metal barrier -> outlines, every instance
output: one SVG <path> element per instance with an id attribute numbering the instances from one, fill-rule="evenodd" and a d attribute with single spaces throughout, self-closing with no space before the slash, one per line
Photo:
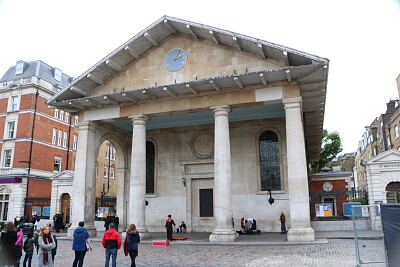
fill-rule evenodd
<path id="1" fill-rule="evenodd" d="M 354 235 L 356 258 L 357 267 L 368 264 L 375 264 L 372 266 L 377 266 L 377 264 L 381 264 L 378 266 L 388 266 L 387 264 L 386 249 L 385 251 L 384 241 L 382 237 L 378 238 L 374 235 L 369 235 L 370 231 L 362 230 L 357 229 L 356 219 L 357 221 L 361 218 L 368 219 L 371 221 L 371 226 L 372 230 L 380 231 L 381 229 L 380 205 L 351 205 L 352 212 Z M 364 249 L 371 245 L 376 246 L 376 250 L 373 251 L 377 253 L 370 253 L 370 250 Z M 384 254 L 384 260 L 382 259 Z"/>

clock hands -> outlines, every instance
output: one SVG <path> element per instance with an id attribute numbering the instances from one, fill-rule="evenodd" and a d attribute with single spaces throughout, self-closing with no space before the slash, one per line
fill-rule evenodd
<path id="1" fill-rule="evenodd" d="M 175 61 L 181 57 L 183 56 L 181 55 L 180 54 L 181 50 L 179 49 L 177 54 L 174 59 L 174 61 Z"/>

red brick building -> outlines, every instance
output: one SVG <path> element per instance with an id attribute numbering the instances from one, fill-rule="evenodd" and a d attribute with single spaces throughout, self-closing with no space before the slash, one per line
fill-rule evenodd
<path id="1" fill-rule="evenodd" d="M 41 61 L 18 61 L 15 65 L 10 67 L 0 80 L 0 222 L 13 220 L 17 216 L 25 216 L 30 217 L 35 214 L 47 219 L 50 215 L 51 182 L 49 178 L 61 171 L 74 169 L 75 152 L 77 143 L 77 117 L 61 110 L 50 108 L 44 102 L 71 82 L 73 78 L 63 73 L 60 69 L 52 67 Z"/>

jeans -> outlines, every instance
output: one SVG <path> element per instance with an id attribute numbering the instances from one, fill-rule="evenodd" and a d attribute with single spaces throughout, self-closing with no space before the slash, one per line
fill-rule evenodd
<path id="1" fill-rule="evenodd" d="M 129 250 L 129 255 L 131 259 L 131 267 L 136 267 L 135 261 L 136 255 L 137 257 L 137 253 L 138 251 L 136 250 Z"/>
<path id="2" fill-rule="evenodd" d="M 84 258 L 86 253 L 86 251 L 75 251 L 75 258 L 72 266 L 75 267 L 82 267 L 83 265 Z"/>
<path id="3" fill-rule="evenodd" d="M 23 263 L 23 267 L 26 267 L 26 262 L 28 262 L 28 267 L 31 267 L 32 258 L 33 254 L 33 252 L 26 252 Z"/>
<path id="4" fill-rule="evenodd" d="M 116 267 L 117 250 L 117 248 L 110 249 L 106 248 L 106 256 L 105 267 L 109 267 L 109 264 L 110 256 L 112 256 L 112 267 Z"/>
<path id="5" fill-rule="evenodd" d="M 281 233 L 286 233 L 287 231 L 285 225 L 285 223 L 281 223 Z"/>

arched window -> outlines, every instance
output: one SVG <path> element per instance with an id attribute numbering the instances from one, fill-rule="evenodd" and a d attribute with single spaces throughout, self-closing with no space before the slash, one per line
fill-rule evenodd
<path id="1" fill-rule="evenodd" d="M 280 162 L 279 147 L 278 136 L 274 132 L 270 131 L 266 131 L 261 134 L 259 141 L 260 165 L 261 189 L 262 191 L 273 190 L 281 190 L 280 166 Z"/>
<path id="2" fill-rule="evenodd" d="M 5 186 L 0 186 L 0 222 L 5 222 L 10 219 L 8 219 L 8 210 L 10 199 L 11 190 L 10 190 Z"/>
<path id="3" fill-rule="evenodd" d="M 150 141 L 147 141 L 146 144 L 146 194 L 155 194 L 154 190 L 155 172 L 155 148 L 154 144 Z"/>

